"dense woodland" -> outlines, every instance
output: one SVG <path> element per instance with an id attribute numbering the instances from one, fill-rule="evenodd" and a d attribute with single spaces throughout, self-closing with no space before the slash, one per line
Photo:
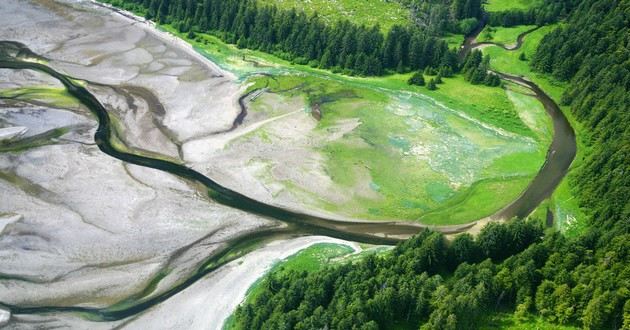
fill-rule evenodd
<path id="1" fill-rule="evenodd" d="M 474 30 L 483 15 L 481 4 L 481 0 L 400 0 L 399 2 L 406 6 L 411 10 L 414 23 L 432 35 L 441 35 L 445 32 L 467 34 Z"/>
<path id="2" fill-rule="evenodd" d="M 337 265 L 312 273 L 285 272 L 271 277 L 253 302 L 239 308 L 236 314 L 236 327 L 244 329 L 385 329 L 395 326 L 412 329 L 476 329 L 486 315 L 499 311 L 513 312 L 516 322 L 534 314 L 556 324 L 568 324 L 589 329 L 630 329 L 630 165 L 630 1 L 602 0 L 583 0 L 571 14 L 568 24 L 545 37 L 531 63 L 535 69 L 570 82 L 563 99 L 589 134 L 589 152 L 571 183 L 585 212 L 589 215 L 587 231 L 578 237 L 570 238 L 549 229 L 545 235 L 535 220 L 517 220 L 504 225 L 490 224 L 475 238 L 465 234 L 448 243 L 441 234 L 427 231 L 397 247 L 393 252 L 380 256 L 370 256 L 352 264 Z"/>
<path id="3" fill-rule="evenodd" d="M 578 0 L 544 0 L 540 5 L 524 10 L 513 10 L 489 13 L 488 23 L 493 26 L 507 26 L 505 27 L 520 25 L 544 25 L 556 22 L 562 18 L 566 18 L 573 8 L 575 8 L 580 1 Z"/>
<path id="4" fill-rule="evenodd" d="M 436 68 L 448 68 L 455 72 L 458 68 L 456 50 L 450 50 L 445 42 L 439 39 L 439 35 L 432 33 L 435 29 L 417 26 L 395 26 L 385 34 L 377 26 L 371 27 L 359 26 L 348 21 L 327 25 L 316 15 L 310 16 L 294 10 L 281 10 L 274 6 L 260 5 L 256 0 L 106 0 L 114 5 L 144 13 L 147 18 L 156 20 L 161 23 L 174 25 L 181 31 L 193 36 L 195 31 L 213 34 L 227 42 L 235 44 L 239 47 L 265 51 L 300 64 L 307 64 L 350 74 L 369 75 L 380 75 L 387 71 L 406 72 L 412 70 L 421 70 L 429 66 Z M 455 20 L 472 15 L 479 16 L 481 11 L 479 0 L 463 2 L 466 6 L 456 11 Z M 456 4 L 463 0 L 455 0 Z"/>
<path id="5" fill-rule="evenodd" d="M 489 73 L 490 67 L 490 59 L 489 55 L 484 56 L 480 50 L 473 50 L 466 57 L 461 70 L 464 75 L 465 80 L 473 84 L 483 84 L 489 86 L 500 86 L 501 82 L 499 76 L 493 73 Z"/>

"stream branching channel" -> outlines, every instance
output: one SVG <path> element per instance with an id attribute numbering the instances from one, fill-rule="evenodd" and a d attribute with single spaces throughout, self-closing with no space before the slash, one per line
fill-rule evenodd
<path id="1" fill-rule="evenodd" d="M 113 132 L 110 118 L 106 109 L 77 79 L 62 74 L 45 64 L 45 60 L 30 51 L 25 45 L 11 41 L 0 41 L 0 68 L 20 70 L 34 70 L 47 74 L 61 82 L 68 92 L 96 116 L 99 125 L 93 138 L 101 151 L 124 162 L 168 172 L 188 181 L 200 183 L 205 186 L 211 199 L 223 205 L 286 223 L 284 227 L 263 229 L 243 235 L 229 241 L 226 247 L 206 259 L 190 276 L 164 292 L 151 295 L 154 287 L 161 277 L 157 275 L 144 290 L 114 305 L 104 308 L 96 308 L 72 306 L 13 306 L 0 303 L 14 314 L 36 314 L 62 312 L 78 313 L 91 320 L 98 321 L 109 321 L 120 320 L 137 314 L 165 300 L 188 287 L 204 276 L 216 270 L 226 263 L 243 255 L 263 242 L 302 235 L 321 235 L 352 241 L 373 244 L 392 245 L 413 235 L 426 228 L 430 228 L 446 233 L 464 232 L 476 223 L 456 226 L 425 226 L 417 223 L 353 221 L 327 218 L 264 203 L 227 188 L 189 167 L 166 160 L 149 157 L 119 150 L 112 143 Z M 550 196 L 567 172 L 576 152 L 575 135 L 569 123 L 555 102 L 535 84 L 523 78 L 497 72 L 502 79 L 511 81 L 530 89 L 544 106 L 554 124 L 554 136 L 544 164 L 536 176 L 523 193 L 514 201 L 491 217 L 491 219 L 507 219 L 527 216 L 546 198 Z M 484 24 L 467 37 L 461 50 L 460 59 L 476 46 L 474 41 Z M 234 124 L 239 124 L 247 113 L 242 96 L 239 102 L 242 111 Z M 508 50 L 517 50 L 522 44 L 524 34 L 518 38 L 517 46 Z"/>

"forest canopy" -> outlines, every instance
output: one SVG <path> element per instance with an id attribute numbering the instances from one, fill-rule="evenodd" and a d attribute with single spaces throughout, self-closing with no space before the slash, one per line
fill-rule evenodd
<path id="1" fill-rule="evenodd" d="M 196 31 L 214 34 L 229 43 L 235 44 L 239 47 L 264 51 L 299 64 L 305 64 L 360 75 L 381 75 L 387 70 L 402 72 L 421 70 L 428 66 L 439 68 L 447 67 L 453 71 L 457 70 L 457 51 L 449 49 L 447 43 L 439 38 L 434 29 L 414 24 L 407 26 L 394 26 L 384 35 L 378 26 L 360 26 L 346 20 L 327 25 L 316 15 L 309 16 L 302 12 L 279 9 L 275 6 L 261 5 L 254 0 L 107 0 L 112 4 L 144 13 L 146 18 L 155 20 L 160 23 L 173 25 L 182 32 Z M 457 10 L 456 17 L 478 16 L 480 12 L 480 2 Z M 463 2 L 457 0 L 453 3 Z"/>

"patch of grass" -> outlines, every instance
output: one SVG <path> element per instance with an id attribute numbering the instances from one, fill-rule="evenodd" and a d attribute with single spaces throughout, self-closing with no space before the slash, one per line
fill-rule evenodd
<path id="1" fill-rule="evenodd" d="M 538 74 L 533 73 L 529 65 L 529 60 L 533 57 L 538 45 L 544 36 L 555 29 L 558 25 L 543 26 L 539 29 L 528 34 L 524 38 L 522 47 L 518 50 L 512 51 L 508 51 L 496 46 L 491 46 L 487 47 L 482 50 L 484 54 L 489 54 L 491 58 L 491 67 L 498 71 L 518 75 L 526 76 L 532 79 Z M 524 54 L 527 60 L 525 61 L 519 59 L 520 53 Z M 544 77 L 548 79 L 550 77 Z"/>
<path id="2" fill-rule="evenodd" d="M 326 0 L 312 0 L 308 1 L 296 0 L 257 0 L 263 4 L 274 4 L 282 9 L 288 9 L 295 8 L 305 12 L 310 15 L 316 12 L 326 23 L 330 24 L 335 23 L 341 20 L 348 20 L 359 25 L 374 26 L 379 24 L 383 30 L 387 31 L 394 25 L 407 25 L 410 21 L 410 11 L 398 2 L 394 1 L 374 0 L 338 0 L 334 1 Z"/>
<path id="3" fill-rule="evenodd" d="M 331 243 L 317 243 L 300 251 L 295 254 L 290 256 L 275 264 L 269 271 L 269 272 L 253 284 L 248 290 L 245 301 L 253 299 L 260 293 L 267 277 L 274 275 L 279 275 L 291 271 L 302 271 L 311 272 L 319 270 L 332 262 L 336 259 L 352 253 L 354 249 L 346 245 Z"/>
<path id="4" fill-rule="evenodd" d="M 507 27 L 498 27 L 486 26 L 477 39 L 477 42 L 492 42 L 507 45 L 515 44 L 519 35 L 536 27 L 533 25 L 519 25 L 521 26 Z"/>
<path id="5" fill-rule="evenodd" d="M 513 84 L 507 84 L 509 87 L 507 91 L 508 96 L 514 105 L 522 122 L 526 124 L 535 135 L 537 140 L 540 141 L 542 146 L 548 146 L 551 142 L 553 134 L 553 123 L 550 121 L 542 103 L 528 90 L 521 91 L 519 85 Z"/>
<path id="6" fill-rule="evenodd" d="M 527 176 L 501 177 L 478 181 L 473 184 L 471 188 L 453 198 L 442 208 L 426 214 L 419 219 L 422 223 L 434 225 L 447 225 L 462 224 L 488 216 L 494 213 L 518 197 L 534 176 L 532 174 Z M 497 194 L 498 190 L 502 193 Z"/>
<path id="7" fill-rule="evenodd" d="M 525 320 L 516 321 L 512 313 L 501 312 L 499 313 L 495 313 L 489 314 L 483 322 L 479 329 L 484 330 L 500 329 L 509 330 L 554 330 L 576 330 L 580 328 L 568 325 L 561 325 L 549 322 L 538 316 L 532 315 L 528 316 Z"/>
<path id="8" fill-rule="evenodd" d="M 454 49 L 459 49 L 463 43 L 465 36 L 461 34 L 455 34 L 449 33 L 441 39 L 445 40 L 447 43 L 449 48 L 451 49 L 456 48 Z"/>
<path id="9" fill-rule="evenodd" d="M 484 6 L 487 12 L 498 12 L 512 10 L 526 10 L 537 6 L 542 4 L 542 0 L 488 0 Z"/>

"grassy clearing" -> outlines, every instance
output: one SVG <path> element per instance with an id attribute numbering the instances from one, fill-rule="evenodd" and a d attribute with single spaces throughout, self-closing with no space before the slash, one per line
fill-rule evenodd
<path id="1" fill-rule="evenodd" d="M 535 7 L 541 4 L 543 0 L 488 0 L 484 6 L 487 12 L 498 12 L 512 10 L 524 10 Z"/>
<path id="2" fill-rule="evenodd" d="M 494 183 L 482 191 L 473 187 L 476 182 L 496 178 L 531 177 L 543 163 L 546 145 L 534 145 L 544 140 L 521 119 L 522 105 L 516 104 L 505 89 L 469 84 L 460 76 L 445 79 L 436 91 L 429 91 L 424 87 L 410 86 L 406 83 L 411 74 L 394 74 L 383 77 L 348 77 L 302 65 L 296 65 L 261 52 L 241 49 L 225 44 L 213 36 L 198 34 L 192 41 L 170 27 L 163 28 L 190 42 L 196 50 L 225 69 L 235 73 L 241 81 L 250 84 L 248 90 L 265 87 L 286 97 L 304 97 L 308 105 L 319 104 L 324 116 L 313 134 L 326 135 L 341 120 L 356 118 L 360 120 L 361 125 L 341 139 L 315 148 L 326 158 L 325 171 L 337 185 L 346 189 L 352 196 L 352 202 L 340 205 L 321 199 L 291 182 L 282 182 L 287 189 L 309 200 L 317 200 L 318 207 L 333 212 L 343 212 L 347 215 L 371 219 L 417 220 L 426 213 L 440 209 L 443 219 L 428 217 L 428 221 L 437 224 L 465 223 L 487 215 L 490 209 L 499 209 L 510 200 L 502 197 L 518 195 L 527 185 L 526 180 L 507 180 L 501 184 Z M 383 198 L 370 199 L 356 190 L 367 188 Z M 496 202 L 489 203 L 471 195 L 478 193 Z M 253 74 L 258 72 L 274 74 L 274 79 Z M 265 139 L 272 143 L 275 136 L 265 133 Z M 427 150 L 428 154 L 417 156 L 418 148 Z M 453 212 L 442 208 L 450 202 Z M 488 150 L 494 150 L 492 155 L 482 154 Z M 462 196 L 470 196 L 462 202 Z M 261 134 L 250 134 L 249 138 Z"/>
<path id="3" fill-rule="evenodd" d="M 514 106 L 508 97 L 504 89 L 479 85 L 472 85 L 464 80 L 463 76 L 457 75 L 451 78 L 443 78 L 444 84 L 438 85 L 438 89 L 434 91 L 429 91 L 425 87 L 411 86 L 407 84 L 407 80 L 411 77 L 412 73 L 407 74 L 396 74 L 385 77 L 371 78 L 356 78 L 379 87 L 400 91 L 408 91 L 425 95 L 449 108 L 460 112 L 480 121 L 516 134 L 533 137 L 533 133 L 520 119 Z M 425 75 L 425 80 L 432 78 Z"/>
<path id="4" fill-rule="evenodd" d="M 343 139 L 323 145 L 319 151 L 326 156 L 326 171 L 334 182 L 351 190 L 361 183 L 361 173 L 368 172 L 372 180 L 370 186 L 384 198 L 377 200 L 356 196 L 353 203 L 341 205 L 323 202 L 319 206 L 329 211 L 338 213 L 352 209 L 355 216 L 371 219 L 417 219 L 439 207 L 444 218 L 426 217 L 431 224 L 453 224 L 462 223 L 488 215 L 487 213 L 501 208 L 510 196 L 516 196 L 527 186 L 527 180 L 506 180 L 501 184 L 482 184 L 481 189 L 477 186 L 454 188 L 444 172 L 457 176 L 460 169 L 447 169 L 451 164 L 442 164 L 443 172 L 434 170 L 426 162 L 410 154 L 414 146 L 432 138 L 412 129 L 407 121 L 416 116 L 412 113 L 401 116 L 395 115 L 387 108 L 398 103 L 373 90 L 335 82 L 308 75 L 299 77 L 288 75 L 274 78 L 260 77 L 252 81 L 255 87 L 267 86 L 271 91 L 290 90 L 289 94 L 303 93 L 311 103 L 319 103 L 324 114 L 318 130 L 324 135 L 340 120 L 360 117 L 361 125 Z M 544 158 L 544 153 L 535 149 L 516 153 L 512 151 L 483 170 L 483 177 L 510 177 L 516 175 L 524 175 L 530 177 L 538 170 Z M 434 115 L 444 117 L 437 125 L 450 128 L 466 137 L 466 141 L 473 141 L 488 146 L 498 142 L 494 136 L 489 137 L 471 127 L 470 122 L 453 115 L 451 111 L 445 109 Z M 484 196 L 497 194 L 504 198 L 491 198 L 493 203 L 483 203 L 484 207 L 476 207 L 475 203 L 482 203 L 482 199 L 470 195 L 481 193 L 485 188 Z M 409 104 L 414 109 L 433 108 L 430 102 Z M 501 89 L 481 88 L 505 94 Z M 458 145 L 452 145 L 452 153 L 457 153 Z M 443 208 L 444 202 L 452 206 L 452 210 Z M 547 146 L 541 146 L 540 150 L 545 150 Z"/>
<path id="5" fill-rule="evenodd" d="M 507 27 L 498 27 L 486 26 L 477 39 L 477 42 L 492 42 L 507 45 L 515 44 L 519 35 L 536 27 L 533 25 L 519 25 L 521 26 Z"/>
<path id="6" fill-rule="evenodd" d="M 531 91 L 527 90 L 522 90 L 520 86 L 515 84 L 507 83 L 507 95 L 514 105 L 522 122 L 535 134 L 537 140 L 541 142 L 541 144 L 546 146 L 550 144 L 553 134 L 553 124 L 549 119 L 542 103 L 531 94 Z"/>
<path id="7" fill-rule="evenodd" d="M 310 15 L 316 12 L 321 17 L 328 23 L 334 23 L 341 20 L 348 20 L 359 25 L 374 26 L 379 24 L 383 30 L 387 31 L 394 25 L 405 25 L 409 23 L 410 17 L 409 10 L 396 1 L 374 0 L 339 0 L 335 1 L 325 0 L 312 0 L 308 1 L 294 0 L 259 0 L 260 3 L 267 4 L 274 4 L 283 9 L 288 9 L 295 8 L 303 11 Z"/>
<path id="8" fill-rule="evenodd" d="M 461 34 L 453 34 L 449 33 L 445 37 L 441 38 L 446 41 L 448 45 L 450 49 L 456 48 L 454 49 L 459 49 L 463 43 L 465 36 Z"/>
<path id="9" fill-rule="evenodd" d="M 544 36 L 560 25 L 556 25 L 543 26 L 539 29 L 530 33 L 524 37 L 523 44 L 519 50 L 513 51 L 508 51 L 496 46 L 491 46 L 483 49 L 484 54 L 489 54 L 491 58 L 491 66 L 495 69 L 502 72 L 525 76 L 533 79 L 539 76 L 552 82 L 549 77 L 540 75 L 533 72 L 529 66 L 529 60 L 523 61 L 518 59 L 522 52 L 527 59 L 532 59 L 538 45 Z M 566 84 L 557 84 L 559 88 L 563 89 Z M 541 86 L 546 92 L 551 93 L 545 86 Z"/>

